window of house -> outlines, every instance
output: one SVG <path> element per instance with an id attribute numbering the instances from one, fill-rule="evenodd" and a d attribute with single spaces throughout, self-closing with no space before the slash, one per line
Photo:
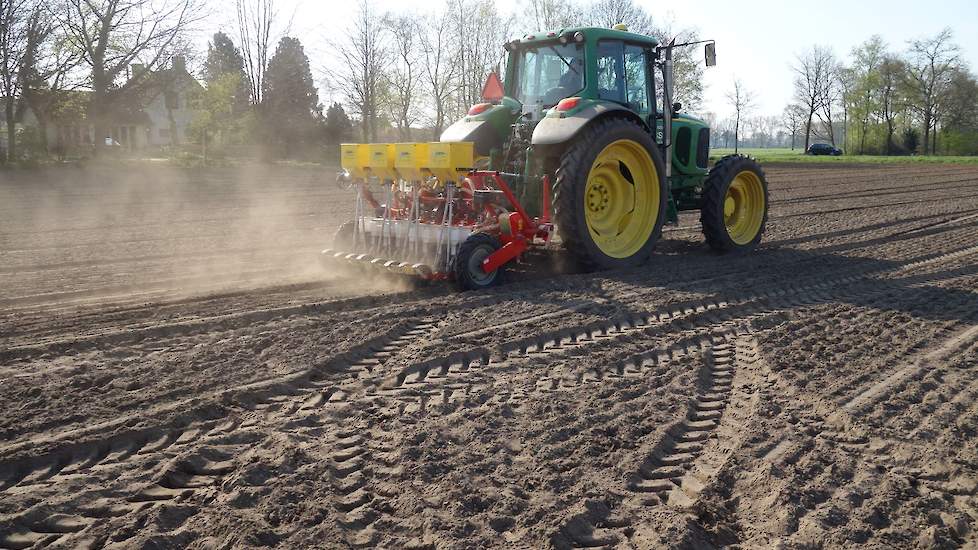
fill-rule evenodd
<path id="1" fill-rule="evenodd" d="M 167 91 L 164 95 L 165 105 L 167 109 L 174 110 L 179 109 L 179 94 L 174 91 Z"/>

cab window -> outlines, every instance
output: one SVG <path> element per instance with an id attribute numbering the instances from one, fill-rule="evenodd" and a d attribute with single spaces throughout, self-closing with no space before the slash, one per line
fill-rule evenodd
<path id="1" fill-rule="evenodd" d="M 624 105 L 637 112 L 650 113 L 650 99 L 648 93 L 648 75 L 645 49 L 635 45 L 625 45 L 622 41 L 603 40 L 598 42 L 597 53 L 597 81 L 599 98 L 616 102 Z"/>
<path id="2" fill-rule="evenodd" d="M 640 46 L 627 45 L 624 52 L 625 58 L 625 78 L 626 100 L 629 108 L 639 113 L 648 113 L 650 109 L 650 103 L 648 94 L 646 50 Z"/>
<path id="3" fill-rule="evenodd" d="M 560 100 L 579 92 L 584 86 L 584 68 L 583 45 L 575 43 L 564 45 L 548 45 L 537 48 L 527 48 L 521 54 L 518 64 L 516 99 L 525 104 L 537 104 L 547 107 L 553 106 Z"/>
<path id="4" fill-rule="evenodd" d="M 624 70 L 624 55 L 623 42 L 603 40 L 598 42 L 597 53 L 597 76 L 598 98 L 607 100 L 625 103 L 625 92 L 623 84 Z"/>

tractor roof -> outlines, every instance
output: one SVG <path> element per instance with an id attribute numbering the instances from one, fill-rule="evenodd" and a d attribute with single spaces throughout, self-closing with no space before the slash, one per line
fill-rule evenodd
<path id="1" fill-rule="evenodd" d="M 587 38 L 605 39 L 615 39 L 646 44 L 650 46 L 654 46 L 658 45 L 658 41 L 653 37 L 649 36 L 616 29 L 600 27 L 569 27 L 556 30 L 529 33 L 519 39 L 518 43 L 523 45 L 528 44 L 551 42 L 560 38 L 558 37 L 569 34 L 572 35 L 580 30 Z"/>

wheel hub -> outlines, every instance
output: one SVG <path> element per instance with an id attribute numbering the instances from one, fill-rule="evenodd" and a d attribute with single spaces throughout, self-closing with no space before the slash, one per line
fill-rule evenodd
<path id="1" fill-rule="evenodd" d="M 765 197 L 762 183 L 755 173 L 745 170 L 737 175 L 729 184 L 724 201 L 724 221 L 729 236 L 736 243 L 742 245 L 749 244 L 757 235 L 762 225 L 765 208 Z"/>
<path id="2" fill-rule="evenodd" d="M 658 174 L 649 152 L 639 143 L 628 139 L 623 139 L 611 143 L 598 154 L 589 172 L 584 194 L 584 214 L 588 231 L 593 241 L 604 254 L 614 258 L 626 258 L 635 254 L 646 244 L 657 222 L 660 197 Z"/>
<path id="3" fill-rule="evenodd" d="M 589 188 L 587 196 L 587 205 L 589 210 L 594 213 L 599 213 L 607 209 L 610 201 L 611 194 L 606 185 L 602 182 L 594 182 L 596 183 Z"/>

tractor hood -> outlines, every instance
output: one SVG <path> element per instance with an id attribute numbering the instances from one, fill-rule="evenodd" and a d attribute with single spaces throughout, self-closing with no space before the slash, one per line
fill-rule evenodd
<path id="1" fill-rule="evenodd" d="M 510 97 L 505 97 L 497 103 L 480 103 L 472 107 L 467 115 L 447 128 L 440 137 L 441 142 L 473 142 L 476 155 L 481 156 L 488 156 L 492 149 L 500 147 L 509 135 L 511 126 L 518 118 L 522 109 L 520 102 Z"/>

